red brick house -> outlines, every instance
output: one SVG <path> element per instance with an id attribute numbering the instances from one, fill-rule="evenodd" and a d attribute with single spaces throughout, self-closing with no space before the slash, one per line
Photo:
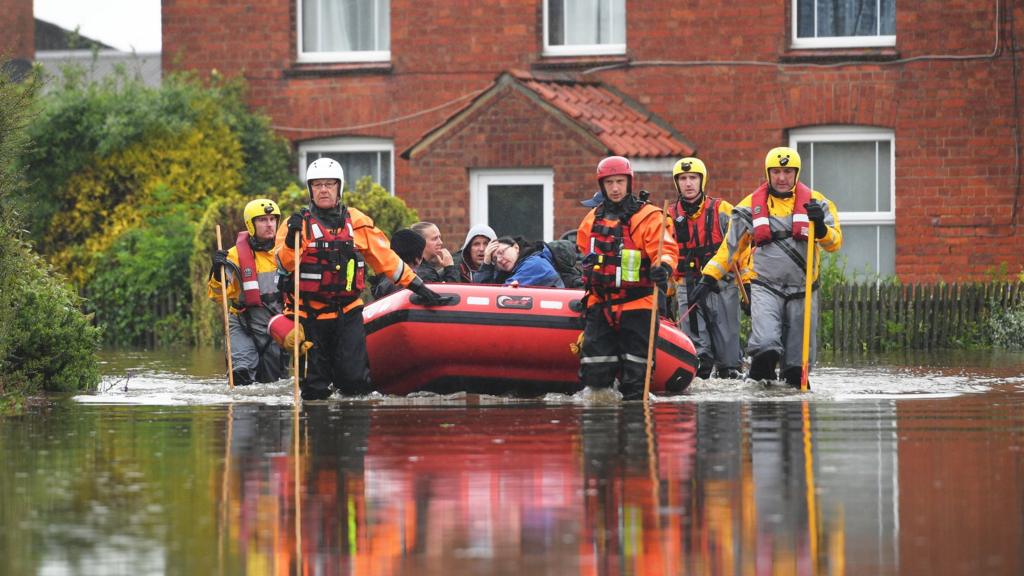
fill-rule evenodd
<path id="1" fill-rule="evenodd" d="M 1004 263 L 1015 273 L 1024 263 L 1019 246 L 1022 81 L 1017 44 L 1024 6 L 1006 0 L 929 2 L 922 0 L 789 0 L 780 2 L 643 0 L 354 0 L 267 0 L 263 2 L 163 0 L 163 63 L 165 71 L 183 69 L 245 76 L 251 87 L 251 102 L 272 116 L 274 127 L 296 144 L 298 175 L 308 161 L 325 153 L 341 160 L 352 178 L 369 173 L 440 227 L 449 244 L 458 245 L 469 226 L 486 221 L 502 231 L 521 230 L 551 238 L 575 226 L 584 213 L 578 202 L 595 192 L 594 167 L 607 154 L 627 155 L 640 171 L 639 182 L 658 203 L 674 195 L 668 173 L 678 156 L 695 152 L 709 165 L 709 192 L 736 201 L 754 189 L 762 177 L 764 154 L 775 145 L 793 145 L 803 153 L 803 179 L 840 206 L 849 268 L 898 274 L 904 281 L 979 278 Z"/>

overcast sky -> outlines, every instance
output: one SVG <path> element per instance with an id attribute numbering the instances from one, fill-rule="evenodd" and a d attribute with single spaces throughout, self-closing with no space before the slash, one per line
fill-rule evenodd
<path id="1" fill-rule="evenodd" d="M 161 48 L 161 13 L 160 0 L 34 0 L 35 17 L 70 30 L 78 29 L 81 34 L 124 51 L 149 52 L 159 52 Z"/>

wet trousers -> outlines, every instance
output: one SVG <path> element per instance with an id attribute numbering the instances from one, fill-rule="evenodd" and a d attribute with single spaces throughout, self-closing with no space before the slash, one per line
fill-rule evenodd
<path id="1" fill-rule="evenodd" d="M 772 351 L 781 361 L 781 367 L 784 372 L 788 369 L 799 369 L 802 365 L 803 325 L 804 309 L 804 286 L 788 286 L 770 285 L 755 281 L 751 287 L 751 334 L 748 341 L 747 352 L 752 358 L 752 364 L 758 355 Z M 809 351 L 809 365 L 813 365 L 816 355 L 816 334 L 818 318 L 818 293 L 814 290 L 812 298 L 812 312 Z"/>
<path id="2" fill-rule="evenodd" d="M 702 363 L 709 358 L 720 373 L 730 369 L 739 369 L 742 362 L 739 334 L 740 324 L 739 290 L 734 281 L 721 281 L 719 292 L 709 292 L 703 302 L 691 310 L 688 316 L 683 316 L 689 308 L 687 297 L 687 286 L 680 283 L 677 289 L 677 294 L 679 326 L 693 343 L 698 357 Z M 688 284 L 693 287 L 691 280 Z"/>
<path id="3" fill-rule="evenodd" d="M 284 376 L 287 363 L 281 348 L 274 343 L 266 330 L 266 321 L 240 319 L 237 315 L 233 314 L 229 318 L 229 331 L 231 346 L 232 368 L 236 385 L 246 385 L 255 382 L 265 383 L 277 381 Z"/>
<path id="4" fill-rule="evenodd" d="M 580 379 L 583 385 L 592 388 L 610 388 L 615 378 L 619 376 L 620 390 L 625 400 L 639 398 L 642 394 L 646 370 L 651 314 L 651 310 L 631 310 L 622 312 L 618 326 L 609 323 L 601 306 L 593 306 L 587 309 L 580 365 Z"/>
<path id="5" fill-rule="evenodd" d="M 362 305 L 335 318 L 322 320 L 301 319 L 306 337 L 314 346 L 308 351 L 308 366 L 304 374 L 300 369 L 300 388 L 303 399 L 323 399 L 331 396 L 331 384 L 338 393 L 344 395 L 363 395 L 372 391 L 369 372 L 365 330 L 362 317 Z"/>

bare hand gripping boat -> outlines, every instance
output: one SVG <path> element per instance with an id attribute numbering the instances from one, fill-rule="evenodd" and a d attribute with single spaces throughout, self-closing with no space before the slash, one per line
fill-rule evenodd
<path id="1" fill-rule="evenodd" d="M 449 393 L 458 391 L 535 397 L 550 392 L 573 394 L 581 389 L 578 377 L 579 359 L 570 348 L 580 335 L 583 325 L 579 305 L 583 290 L 466 284 L 433 284 L 430 288 L 452 300 L 445 305 L 427 308 L 418 304 L 420 298 L 407 290 L 402 290 L 366 306 L 363 312 L 372 381 L 381 393 L 403 395 L 418 391 Z M 695 373 L 697 361 L 693 344 L 671 321 L 661 318 L 650 391 L 659 395 L 680 393 L 689 385 Z"/>

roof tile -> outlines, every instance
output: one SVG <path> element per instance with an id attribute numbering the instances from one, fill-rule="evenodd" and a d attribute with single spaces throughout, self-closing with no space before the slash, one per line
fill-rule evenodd
<path id="1" fill-rule="evenodd" d="M 627 103 L 616 93 L 595 81 L 543 80 L 530 76 L 528 72 L 517 70 L 514 77 L 541 98 L 589 130 L 614 153 L 629 156 L 657 157 L 686 155 L 692 152 L 691 147 L 660 125 L 648 111 L 637 109 Z"/>

